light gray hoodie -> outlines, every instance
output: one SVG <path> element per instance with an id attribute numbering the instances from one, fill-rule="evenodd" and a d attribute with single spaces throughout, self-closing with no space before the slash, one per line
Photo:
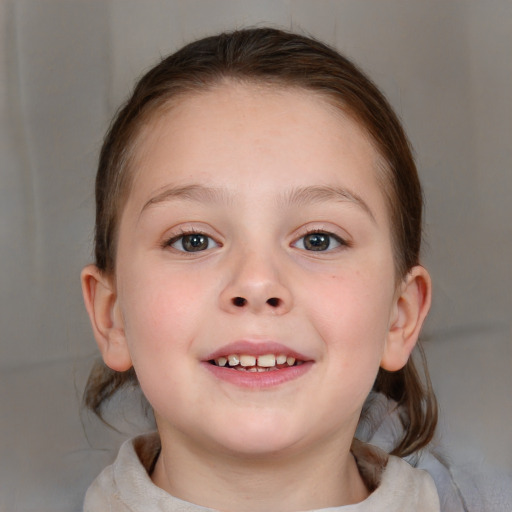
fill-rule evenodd
<path id="1" fill-rule="evenodd" d="M 154 484 L 148 474 L 155 461 L 160 449 L 157 433 L 137 437 L 124 443 L 114 464 L 106 468 L 93 483 L 87 493 L 84 506 L 84 512 L 207 512 L 211 509 L 186 502 L 172 496 Z M 407 462 L 399 458 L 387 454 L 378 448 L 355 440 L 352 450 L 362 477 L 369 489 L 375 489 L 368 498 L 359 504 L 323 509 L 323 512 L 440 512 L 438 495 L 434 482 L 426 471 L 415 469 Z"/>

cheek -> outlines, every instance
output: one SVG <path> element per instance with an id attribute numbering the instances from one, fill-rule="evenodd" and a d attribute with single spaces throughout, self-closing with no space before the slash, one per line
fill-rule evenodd
<path id="1" fill-rule="evenodd" d="M 310 310 L 315 326 L 324 342 L 329 356 L 337 361 L 337 366 L 340 374 L 370 371 L 370 375 L 378 370 L 388 330 L 393 296 L 392 289 L 386 281 L 382 282 L 374 275 L 355 272 L 347 276 L 333 276 L 310 286 L 318 286 L 318 292 L 309 295 Z"/>
<path id="2" fill-rule="evenodd" d="M 305 283 L 311 292 L 302 299 L 308 302 L 303 311 L 308 317 L 308 325 L 315 329 L 314 335 L 318 337 L 323 345 L 320 364 L 323 393 L 315 398 L 318 404 L 325 402 L 325 413 L 321 421 L 326 425 L 337 425 L 347 417 L 358 418 L 361 409 L 373 385 L 378 372 L 388 330 L 389 314 L 392 294 L 389 290 L 391 286 L 378 280 L 375 276 L 356 271 L 327 276 Z"/>
<path id="3" fill-rule="evenodd" d="M 143 392 L 156 411 L 177 407 L 183 402 L 183 381 L 190 371 L 190 352 L 200 324 L 198 317 L 202 310 L 192 286 L 187 280 L 178 278 L 166 279 L 161 273 L 142 271 L 138 274 L 132 272 L 129 279 L 124 280 L 122 290 L 121 301 L 125 326 L 125 336 L 137 376 Z"/>
<path id="4" fill-rule="evenodd" d="M 130 272 L 130 278 L 124 280 L 121 298 L 122 309 L 125 322 L 125 332 L 130 349 L 133 354 L 135 362 L 138 357 L 152 357 L 157 359 L 165 352 L 179 352 L 191 343 L 198 325 L 200 317 L 205 314 L 204 299 L 204 293 L 198 293 L 198 283 L 190 276 L 185 273 L 174 272 L 171 274 L 155 267 L 145 271 L 139 267 L 138 272 Z"/>

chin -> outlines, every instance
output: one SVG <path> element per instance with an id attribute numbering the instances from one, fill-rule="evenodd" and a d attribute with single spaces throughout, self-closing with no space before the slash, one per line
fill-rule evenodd
<path id="1" fill-rule="evenodd" d="M 217 442 L 224 447 L 224 449 L 238 456 L 257 457 L 263 457 L 272 455 L 285 454 L 291 451 L 294 446 L 299 442 L 302 437 L 299 433 L 291 430 L 288 422 L 276 421 L 272 421 L 268 418 L 262 418 L 244 418 L 250 421 L 241 421 L 233 422 L 221 429 L 221 435 L 217 437 Z"/>
<path id="2" fill-rule="evenodd" d="M 293 441 L 281 439 L 273 439 L 268 436 L 264 436 L 259 438 L 248 438 L 244 439 L 239 442 L 233 442 L 227 443 L 223 446 L 228 452 L 237 457 L 251 459 L 264 459 L 271 457 L 285 456 L 291 452 L 292 448 L 295 444 Z"/>

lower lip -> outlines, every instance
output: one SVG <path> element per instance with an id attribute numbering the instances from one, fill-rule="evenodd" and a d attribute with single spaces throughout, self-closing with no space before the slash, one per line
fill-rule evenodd
<path id="1" fill-rule="evenodd" d="M 220 367 L 204 361 L 203 365 L 217 378 L 239 387 L 251 389 L 263 389 L 276 387 L 296 379 L 306 374 L 312 368 L 313 362 L 305 362 L 299 366 L 286 367 L 281 369 L 262 372 L 253 372 L 237 370 L 227 367 Z"/>

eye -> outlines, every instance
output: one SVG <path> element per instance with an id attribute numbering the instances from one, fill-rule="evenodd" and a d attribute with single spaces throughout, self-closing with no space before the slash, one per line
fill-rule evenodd
<path id="1" fill-rule="evenodd" d="M 302 237 L 293 244 L 294 247 L 309 251 L 325 251 L 334 249 L 346 244 L 341 238 L 331 233 L 324 232 L 318 231 L 320 232 L 311 232 Z"/>
<path id="2" fill-rule="evenodd" d="M 165 245 L 182 252 L 198 252 L 220 246 L 210 237 L 201 233 L 189 233 L 187 234 L 182 234 L 171 239 Z"/>

